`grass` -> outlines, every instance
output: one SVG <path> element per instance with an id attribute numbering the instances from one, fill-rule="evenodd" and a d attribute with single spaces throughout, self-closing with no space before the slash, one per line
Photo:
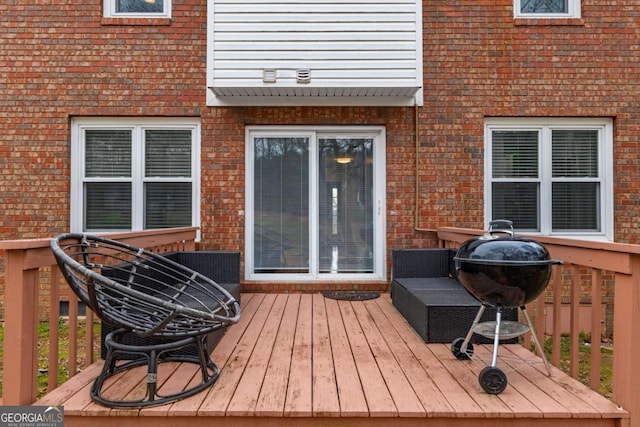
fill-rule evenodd
<path id="1" fill-rule="evenodd" d="M 612 396 L 612 376 L 613 354 L 612 349 L 608 347 L 599 346 L 601 353 L 600 382 L 600 394 L 610 399 Z M 579 341 L 578 379 L 584 384 L 589 386 L 590 382 L 590 357 L 592 349 L 591 340 L 588 334 L 580 333 Z M 569 374 L 570 368 L 569 356 L 570 352 L 570 338 L 564 335 L 561 339 L 561 344 L 560 348 L 561 356 L 560 369 Z M 551 338 L 545 338 L 544 349 L 548 359 L 550 360 L 552 355 L 551 346 Z"/>
<path id="2" fill-rule="evenodd" d="M 38 397 L 41 397 L 47 393 L 48 386 L 49 340 L 49 322 L 39 322 L 38 327 L 38 370 L 37 379 Z M 58 385 L 69 379 L 69 366 L 67 361 L 69 360 L 69 326 L 66 318 L 60 318 L 59 324 L 58 365 Z M 78 347 L 78 352 L 77 365 L 78 369 L 83 369 L 87 364 L 87 358 L 85 353 L 84 342 L 86 331 L 85 323 L 83 319 L 78 320 L 78 342 L 81 343 Z M 4 340 L 4 325 L 0 325 L 0 378 L 2 378 L 3 372 Z M 100 327 L 99 323 L 94 323 L 94 339 L 97 343 L 100 338 Z M 95 350 L 94 361 L 99 357 L 98 350 Z M 0 397 L 3 393 L 3 386 L 0 380 Z M 99 346 L 94 345 L 94 349 L 99 349 Z"/>

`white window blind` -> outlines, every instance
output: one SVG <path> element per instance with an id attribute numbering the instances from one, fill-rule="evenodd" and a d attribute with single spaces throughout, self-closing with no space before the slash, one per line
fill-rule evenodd
<path id="1" fill-rule="evenodd" d="M 553 231 L 573 230 L 600 230 L 599 206 L 600 202 L 599 198 L 600 184 L 599 179 L 598 130 L 552 130 L 552 201 Z"/>
<path id="2" fill-rule="evenodd" d="M 105 130 L 97 129 L 85 131 L 85 176 L 96 180 L 87 181 L 84 186 L 85 208 L 85 222 L 87 230 L 102 230 L 125 229 L 131 228 L 131 214 L 132 192 L 131 182 L 132 172 L 132 130 Z"/>
<path id="3" fill-rule="evenodd" d="M 309 212 L 308 208 L 309 200 L 309 139 L 302 137 L 259 137 L 254 140 L 254 267 L 256 273 L 274 273 L 291 272 L 304 273 L 308 272 Z"/>
<path id="4" fill-rule="evenodd" d="M 539 230 L 539 212 L 538 208 L 539 200 L 539 131 L 497 131 L 493 132 L 492 137 L 493 187 L 492 210 L 495 218 L 503 218 L 512 220 L 515 228 L 523 230 Z"/>

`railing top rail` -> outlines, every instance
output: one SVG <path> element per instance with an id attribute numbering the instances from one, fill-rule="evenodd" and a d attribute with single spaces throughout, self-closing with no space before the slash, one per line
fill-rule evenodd
<path id="1" fill-rule="evenodd" d="M 185 233 L 185 240 L 193 240 L 198 227 L 180 227 L 178 228 L 164 229 L 137 231 L 94 233 L 97 235 L 119 240 L 126 240 L 138 238 L 143 238 L 148 242 L 154 244 L 163 244 L 163 243 L 176 240 L 175 236 L 181 234 Z M 23 250 L 45 248 L 49 248 L 51 238 L 39 238 L 37 239 L 5 240 L 0 242 L 0 253 L 9 250 Z M 161 240 L 154 241 L 154 236 Z"/>
<path id="2" fill-rule="evenodd" d="M 593 241 L 560 237 L 541 236 L 524 233 L 518 235 L 532 238 L 544 244 L 553 258 L 561 259 L 565 262 L 627 274 L 632 274 L 632 257 L 640 255 L 640 245 L 610 242 Z M 471 238 L 484 234 L 484 230 L 450 227 L 443 227 L 438 230 L 437 235 L 440 240 L 461 243 Z"/>

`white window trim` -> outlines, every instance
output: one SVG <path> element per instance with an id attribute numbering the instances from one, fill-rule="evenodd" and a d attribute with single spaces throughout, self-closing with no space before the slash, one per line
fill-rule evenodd
<path id="1" fill-rule="evenodd" d="M 386 280 L 386 133 L 384 126 L 248 126 L 245 131 L 246 172 L 245 177 L 245 279 L 264 281 L 295 281 L 302 282 L 336 280 Z M 315 172 L 309 177 L 310 195 L 310 214 L 309 241 L 310 247 L 309 274 L 264 274 L 254 274 L 253 251 L 254 174 L 253 135 L 284 137 L 288 136 L 309 137 L 311 148 L 309 154 L 310 170 Z M 318 273 L 317 259 L 318 241 L 317 231 L 318 227 L 318 172 L 315 166 L 318 162 L 317 149 L 317 136 L 347 136 L 351 137 L 364 136 L 374 137 L 373 154 L 375 168 L 373 176 L 374 201 L 376 213 L 373 226 L 374 238 L 374 248 L 373 273 L 340 273 L 336 274 Z"/>
<path id="2" fill-rule="evenodd" d="M 116 0 L 103 0 L 103 17 L 108 18 L 171 18 L 172 7 L 171 0 L 164 0 L 164 13 L 116 13 Z"/>
<path id="3" fill-rule="evenodd" d="M 84 205 L 85 157 L 83 138 L 83 132 L 88 129 L 130 129 L 136 133 L 133 143 L 132 162 L 138 165 L 132 168 L 132 177 L 123 179 L 134 183 L 132 191 L 132 231 L 143 230 L 144 217 L 143 200 L 144 202 L 143 182 L 153 182 L 155 178 L 143 179 L 143 155 L 144 147 L 142 134 L 144 129 L 192 129 L 192 178 L 183 178 L 182 181 L 192 182 L 192 226 L 199 226 L 200 222 L 200 121 L 187 118 L 146 118 L 88 117 L 73 119 L 71 129 L 71 192 L 70 227 L 72 232 L 82 232 L 84 228 Z M 171 178 L 172 181 L 179 182 L 179 178 Z"/>
<path id="4" fill-rule="evenodd" d="M 568 13 L 554 13 L 550 14 L 534 13 L 521 13 L 521 0 L 514 0 L 514 17 L 517 18 L 581 18 L 581 0 L 568 0 Z"/>
<path id="5" fill-rule="evenodd" d="M 599 175 L 601 179 L 600 197 L 601 201 L 600 207 L 601 231 L 597 232 L 553 233 L 551 229 L 551 209 L 541 209 L 539 214 L 541 229 L 539 233 L 533 233 L 527 232 L 527 234 L 564 237 L 589 240 L 613 241 L 614 204 L 613 169 L 613 121 L 607 118 L 596 119 L 554 118 L 538 119 L 516 118 L 491 118 L 485 120 L 485 197 L 484 201 L 485 223 L 485 229 L 488 229 L 490 221 L 499 218 L 492 218 L 492 130 L 537 130 L 542 132 L 542 144 L 550 140 L 549 132 L 553 129 L 600 129 L 599 147 Z M 540 198 L 544 206 L 550 206 L 551 200 L 550 188 L 551 178 L 551 168 L 550 149 L 540 148 L 541 159 L 539 163 L 541 188 Z"/>

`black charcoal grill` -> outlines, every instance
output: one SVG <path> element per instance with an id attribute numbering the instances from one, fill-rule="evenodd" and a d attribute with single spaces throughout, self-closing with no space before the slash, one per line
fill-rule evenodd
<path id="1" fill-rule="evenodd" d="M 458 279 L 469 292 L 481 302 L 481 306 L 466 337 L 457 338 L 452 344 L 452 352 L 460 360 L 470 359 L 473 354 L 473 346 L 469 340 L 474 332 L 494 340 L 491 365 L 484 368 L 479 375 L 480 385 L 488 394 L 500 394 L 507 386 L 506 374 L 496 366 L 499 341 L 516 337 L 530 331 L 536 347 L 550 375 L 551 371 L 524 305 L 534 300 L 544 291 L 550 279 L 552 266 L 563 262 L 550 259 L 549 253 L 543 245 L 535 240 L 514 236 L 512 222 L 505 220 L 491 221 L 489 229 L 485 235 L 467 241 L 459 248 L 454 259 Z M 527 324 L 512 321 L 501 321 L 501 308 L 513 308 L 520 307 Z M 480 323 L 480 319 L 487 306 L 496 307 L 496 321 Z"/>

